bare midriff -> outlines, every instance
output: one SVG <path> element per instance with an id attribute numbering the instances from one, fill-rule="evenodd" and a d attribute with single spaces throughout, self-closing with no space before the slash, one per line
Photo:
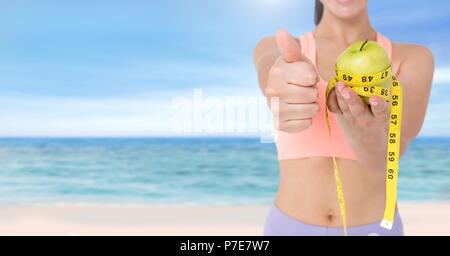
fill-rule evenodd
<path id="1" fill-rule="evenodd" d="M 328 157 L 312 157 L 306 158 L 280 161 L 280 182 L 279 189 L 276 196 L 275 203 L 280 210 L 292 217 L 307 224 L 331 227 L 342 227 L 342 220 L 337 199 L 336 185 L 332 167 L 332 158 Z M 347 212 L 347 221 L 349 227 L 358 226 L 375 223 L 382 220 L 384 211 L 385 201 L 385 173 L 381 171 L 372 171 L 366 169 L 353 160 L 341 159 L 337 159 L 343 186 Z"/>

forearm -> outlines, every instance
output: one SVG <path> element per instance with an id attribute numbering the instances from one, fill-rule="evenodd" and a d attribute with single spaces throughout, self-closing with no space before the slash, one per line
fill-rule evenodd
<path id="1" fill-rule="evenodd" d="M 377 171 L 385 171 L 387 163 L 388 133 L 389 135 L 388 128 L 384 129 L 377 132 L 368 133 L 368 135 L 363 138 L 360 138 L 351 142 L 351 146 L 355 153 L 359 163 L 366 167 L 367 169 Z M 400 149 L 400 156 L 402 156 L 406 151 L 411 140 L 408 136 L 403 134 L 401 138 Z"/>
<path id="2" fill-rule="evenodd" d="M 370 170 L 378 171 L 382 171 L 386 168 L 387 146 L 387 132 L 381 131 L 377 134 L 371 134 L 365 138 L 359 139 L 352 142 L 352 148 L 355 153 L 359 163 L 365 167 Z"/>

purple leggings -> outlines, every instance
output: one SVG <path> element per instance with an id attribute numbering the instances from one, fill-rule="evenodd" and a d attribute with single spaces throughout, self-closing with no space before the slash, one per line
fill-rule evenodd
<path id="1" fill-rule="evenodd" d="M 264 230 L 264 236 L 343 236 L 344 234 L 343 228 L 325 227 L 306 224 L 284 213 L 274 205 L 271 209 L 267 218 Z M 393 229 L 389 230 L 380 227 L 380 222 L 366 225 L 348 228 L 347 231 L 349 236 L 403 236 L 403 226 L 401 218 L 397 210 L 395 217 Z"/>

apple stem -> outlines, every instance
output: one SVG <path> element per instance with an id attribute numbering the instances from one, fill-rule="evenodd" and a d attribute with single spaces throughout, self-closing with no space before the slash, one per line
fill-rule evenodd
<path id="1" fill-rule="evenodd" d="M 368 42 L 370 40 L 366 40 L 362 45 L 360 49 L 360 51 L 362 51 L 364 47 Z"/>

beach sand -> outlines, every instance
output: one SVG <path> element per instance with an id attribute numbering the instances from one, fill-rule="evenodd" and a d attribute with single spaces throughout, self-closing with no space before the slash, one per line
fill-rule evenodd
<path id="1" fill-rule="evenodd" d="M 0 235 L 226 235 L 261 235 L 264 222 L 270 206 L 201 207 L 166 207 L 144 206 L 90 206 L 63 205 L 59 206 L 6 206 L 0 207 Z M 400 210 L 403 217 L 406 235 L 450 235 L 450 203 L 408 203 L 399 203 Z"/>

